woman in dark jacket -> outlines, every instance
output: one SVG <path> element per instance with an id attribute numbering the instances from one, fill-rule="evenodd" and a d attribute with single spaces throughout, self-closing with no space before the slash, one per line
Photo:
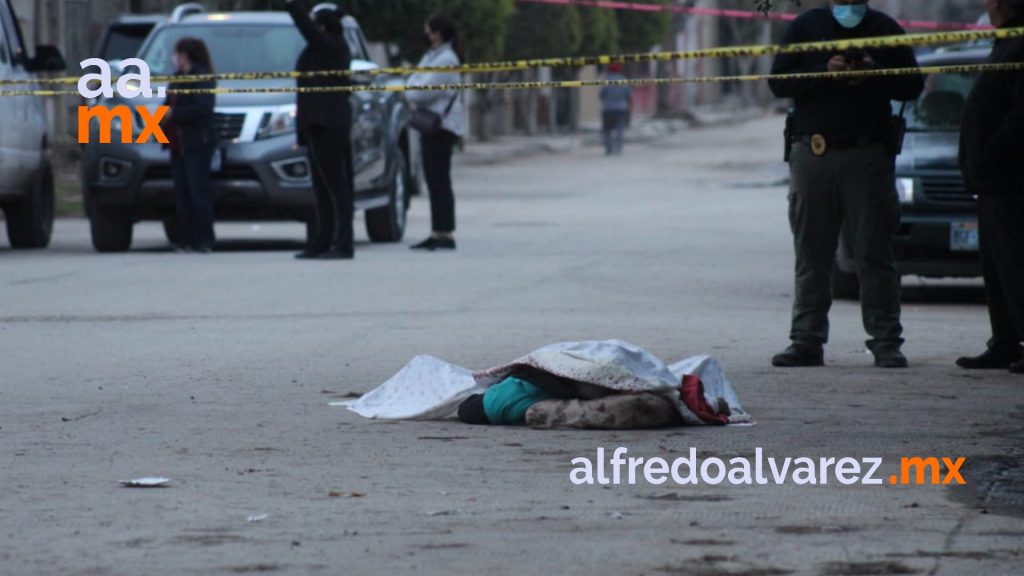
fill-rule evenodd
<path id="1" fill-rule="evenodd" d="M 211 89 L 217 86 L 213 80 L 196 83 L 179 84 L 173 83 L 169 86 L 170 93 L 165 103 L 170 109 L 165 117 L 165 132 L 169 140 L 172 174 L 175 189 L 178 232 L 176 248 L 183 251 L 192 250 L 203 253 L 212 253 L 215 244 L 214 225 L 214 201 L 211 186 L 211 164 L 217 144 L 217 133 L 213 122 L 215 94 L 173 94 L 174 89 Z M 194 75 L 211 74 L 213 69 L 208 50 L 203 41 L 195 38 L 183 38 L 176 44 L 173 54 L 175 75 Z"/>

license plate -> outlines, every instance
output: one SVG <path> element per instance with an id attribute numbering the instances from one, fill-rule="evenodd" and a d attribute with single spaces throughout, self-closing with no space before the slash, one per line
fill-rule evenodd
<path id="1" fill-rule="evenodd" d="M 975 222 L 955 222 L 951 224 L 950 247 L 952 251 L 961 252 L 975 252 L 979 250 L 979 239 L 978 224 Z"/>

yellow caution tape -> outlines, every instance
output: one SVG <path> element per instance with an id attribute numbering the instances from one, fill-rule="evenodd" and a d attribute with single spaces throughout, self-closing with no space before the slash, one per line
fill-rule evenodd
<path id="1" fill-rule="evenodd" d="M 403 76 L 418 73 L 461 73 L 465 74 L 516 71 L 541 68 L 583 67 L 593 65 L 664 62 L 711 58 L 757 57 L 784 54 L 823 52 L 842 53 L 851 49 L 875 49 L 963 43 L 984 40 L 997 40 L 1024 37 L 1024 27 L 998 29 L 956 31 L 815 42 L 784 45 L 758 45 L 714 48 L 686 51 L 525 60 L 470 64 L 451 67 L 400 67 L 380 68 L 366 71 L 332 70 L 305 72 L 286 71 L 278 72 L 231 73 L 173 76 L 153 76 L 150 81 L 156 83 L 190 83 L 214 81 L 247 81 L 325 77 L 341 77 L 386 75 Z M 60 77 L 29 80 L 0 80 L 0 86 L 34 84 L 77 85 L 80 77 Z"/>
<path id="2" fill-rule="evenodd" d="M 829 72 L 778 74 L 757 74 L 726 76 L 654 78 L 612 80 L 603 79 L 593 80 L 476 83 L 443 84 L 413 87 L 402 85 L 379 85 L 324 87 L 230 88 L 196 89 L 180 89 L 168 90 L 167 94 L 247 94 L 292 93 L 317 94 L 366 92 L 373 93 L 383 93 L 423 91 L 508 90 L 570 89 L 622 86 L 644 86 L 674 84 L 690 84 L 736 82 L 750 82 L 772 80 L 860 79 L 871 77 L 886 77 L 959 73 L 966 74 L 990 72 L 1024 71 L 1024 62 L 973 64 Z M 78 92 L 63 90 L 0 90 L 0 97 L 23 96 L 78 96 Z"/>

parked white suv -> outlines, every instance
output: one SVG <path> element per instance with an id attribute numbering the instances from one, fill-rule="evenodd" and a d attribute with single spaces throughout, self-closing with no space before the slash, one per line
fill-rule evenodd
<path id="1" fill-rule="evenodd" d="M 52 231 L 55 206 L 53 174 L 49 159 L 49 145 L 44 100 L 38 97 L 19 96 L 15 97 L 0 97 L 0 197 L 0 205 L 5 213 L 8 237 L 13 248 L 43 248 L 49 244 Z M 66 65 L 59 51 L 53 46 L 38 46 L 35 57 L 30 58 L 26 52 L 19 24 L 9 0 L 0 0 L 0 79 L 6 80 L 31 81 L 38 72 L 66 70 Z M 10 88 L 17 89 L 31 89 L 37 85 L 30 83 Z"/>

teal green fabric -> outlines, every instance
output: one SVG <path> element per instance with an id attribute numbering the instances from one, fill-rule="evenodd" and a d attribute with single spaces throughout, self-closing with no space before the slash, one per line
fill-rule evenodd
<path id="1" fill-rule="evenodd" d="M 483 400 L 484 410 L 490 425 L 518 425 L 525 424 L 525 415 L 530 406 L 541 401 L 556 398 L 556 396 L 545 390 L 521 379 L 510 377 L 491 387 L 485 392 Z"/>

